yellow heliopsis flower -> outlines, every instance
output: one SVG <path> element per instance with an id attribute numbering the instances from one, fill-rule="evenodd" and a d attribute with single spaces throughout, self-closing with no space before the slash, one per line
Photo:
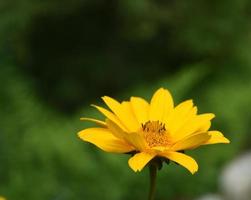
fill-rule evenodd
<path id="1" fill-rule="evenodd" d="M 131 97 L 129 101 L 124 101 L 120 103 L 107 95 L 102 98 L 110 110 L 94 105 L 95 108 L 105 116 L 105 120 L 101 121 L 96 119 L 88 118 L 80 118 L 83 120 L 92 121 L 100 127 L 87 128 L 79 132 L 78 135 L 83 141 L 90 142 L 106 152 L 121 153 L 132 153 L 133 156 L 129 159 L 129 166 L 135 171 L 141 171 L 152 159 L 157 158 L 165 159 L 173 161 L 185 167 L 193 174 L 198 170 L 198 166 L 195 160 L 188 155 L 184 154 L 184 150 L 191 150 L 203 145 L 219 143 L 229 143 L 229 140 L 223 136 L 221 132 L 214 130 L 210 131 L 211 121 L 215 116 L 213 113 L 197 114 L 197 107 L 193 105 L 193 100 L 187 100 L 175 106 L 171 95 L 168 90 L 161 88 L 155 92 L 149 104 L 144 98 L 136 97 Z"/>

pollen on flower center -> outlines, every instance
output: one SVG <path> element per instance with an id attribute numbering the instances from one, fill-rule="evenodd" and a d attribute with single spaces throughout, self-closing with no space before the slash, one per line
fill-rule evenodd
<path id="1" fill-rule="evenodd" d="M 168 132 L 167 131 L 164 123 L 157 121 L 149 121 L 144 124 L 142 124 L 142 129 L 144 137 L 146 141 L 150 148 L 151 147 L 162 146 L 166 146 L 170 144 L 170 140 L 168 136 Z"/>

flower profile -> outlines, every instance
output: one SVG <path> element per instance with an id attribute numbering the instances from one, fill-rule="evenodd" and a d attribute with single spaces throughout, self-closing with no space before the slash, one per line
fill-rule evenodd
<path id="1" fill-rule="evenodd" d="M 128 162 L 130 167 L 136 172 L 142 170 L 152 159 L 163 159 L 167 161 L 174 161 L 187 169 L 193 174 L 198 170 L 198 166 L 195 160 L 191 157 L 185 154 L 185 151 L 197 148 L 203 145 L 222 143 L 229 143 L 229 140 L 223 136 L 222 132 L 215 130 L 209 130 L 211 125 L 211 120 L 216 116 L 212 113 L 198 114 L 197 109 L 192 100 L 185 101 L 175 106 L 170 92 L 167 89 L 161 88 L 154 93 L 150 103 L 139 97 L 131 97 L 129 101 L 119 102 L 112 98 L 107 96 L 101 97 L 110 110 L 94 105 L 97 110 L 103 114 L 105 118 L 103 121 L 90 118 L 80 118 L 83 120 L 91 121 L 97 124 L 98 127 L 87 128 L 79 132 L 78 135 L 81 139 L 95 145 L 106 152 L 119 153 L 128 153 L 132 155 Z"/>

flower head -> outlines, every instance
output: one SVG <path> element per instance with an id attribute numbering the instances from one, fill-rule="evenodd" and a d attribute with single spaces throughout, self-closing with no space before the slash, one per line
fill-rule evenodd
<path id="1" fill-rule="evenodd" d="M 191 157 L 183 153 L 186 150 L 194 149 L 202 145 L 221 143 L 229 143 L 228 139 L 224 137 L 222 133 L 218 131 L 209 131 L 211 124 L 211 120 L 216 116 L 211 113 L 201 114 L 197 114 L 197 107 L 194 106 L 192 100 L 185 101 L 175 106 L 171 95 L 168 90 L 161 88 L 155 92 L 149 104 L 144 98 L 136 97 L 131 97 L 129 101 L 124 101 L 120 103 L 112 98 L 105 96 L 102 98 L 110 110 L 94 105 L 95 108 L 105 116 L 105 120 L 102 121 L 90 118 L 80 118 L 83 120 L 92 121 L 100 127 L 87 128 L 79 132 L 78 135 L 82 140 L 89 142 L 95 145 L 106 152 L 121 153 L 132 153 L 133 155 L 129 160 L 129 166 L 135 171 L 141 171 L 153 158 L 164 158 L 175 162 L 187 168 L 191 173 L 195 173 L 199 169 L 196 161 Z"/>

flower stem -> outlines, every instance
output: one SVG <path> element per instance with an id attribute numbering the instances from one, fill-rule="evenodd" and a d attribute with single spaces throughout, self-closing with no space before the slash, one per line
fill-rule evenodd
<path id="1" fill-rule="evenodd" d="M 154 200 L 154 197 L 156 188 L 156 184 L 157 170 L 157 164 L 153 162 L 154 163 L 150 163 L 149 167 L 150 183 L 149 195 L 148 200 Z"/>

